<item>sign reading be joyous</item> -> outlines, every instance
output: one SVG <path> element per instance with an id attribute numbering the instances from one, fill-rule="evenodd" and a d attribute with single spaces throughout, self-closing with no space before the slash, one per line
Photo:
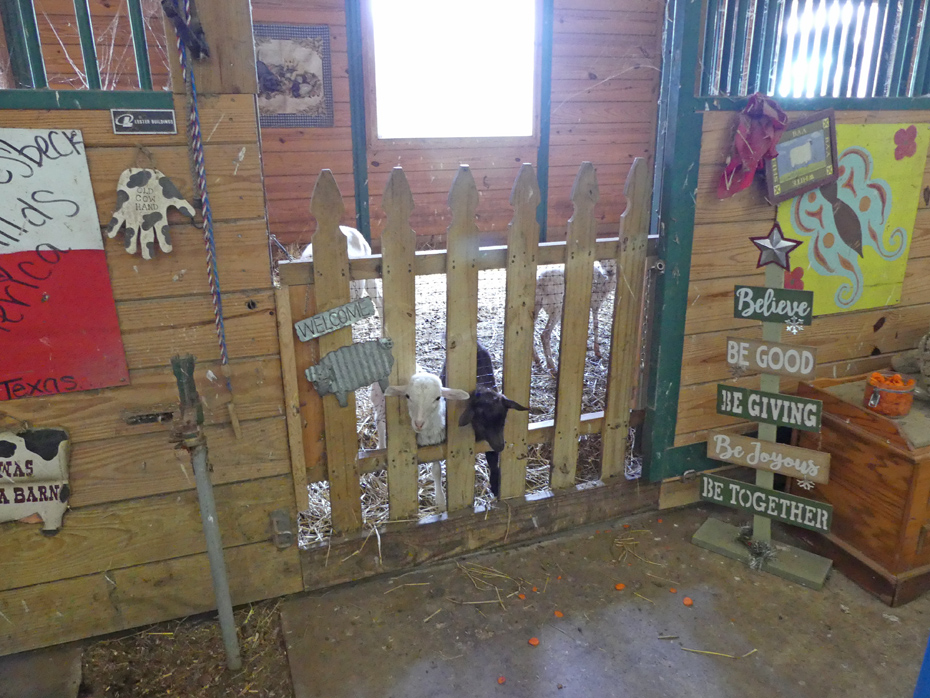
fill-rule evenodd
<path id="1" fill-rule="evenodd" d="M 127 384 L 129 379 L 82 135 L 78 130 L 0 129 L 0 347 L 0 401 Z"/>
<path id="2" fill-rule="evenodd" d="M 824 484 L 829 481 L 829 470 L 830 458 L 829 454 L 773 442 L 760 440 L 738 435 L 711 431 L 707 443 L 707 456 L 716 460 L 782 474 L 799 479 L 805 479 Z"/>

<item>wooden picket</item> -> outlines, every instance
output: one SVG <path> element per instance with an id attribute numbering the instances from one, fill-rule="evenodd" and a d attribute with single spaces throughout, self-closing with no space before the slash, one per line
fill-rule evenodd
<path id="1" fill-rule="evenodd" d="M 617 276 L 607 392 L 602 437 L 601 478 L 605 480 L 623 472 L 630 424 L 630 412 L 637 366 L 640 357 L 639 336 L 633 329 L 640 327 L 640 319 L 650 218 L 650 173 L 644 158 L 635 158 L 625 186 L 627 207 L 622 215 L 618 249 L 616 258 Z"/>
<path id="2" fill-rule="evenodd" d="M 390 378 L 391 385 L 404 385 L 415 372 L 416 359 L 415 258 L 416 235 L 408 223 L 414 203 L 406 177 L 401 167 L 394 167 L 385 189 L 382 204 L 386 214 L 386 225 L 382 236 L 383 256 L 383 298 L 390 298 L 390 303 L 384 305 L 383 336 L 390 337 L 394 343 L 393 352 L 395 361 Z M 412 428 L 405 399 L 387 398 L 387 431 L 389 438 L 387 443 L 389 499 L 390 518 L 396 520 L 416 517 L 418 504 L 417 453 L 416 435 Z"/>
<path id="3" fill-rule="evenodd" d="M 415 204 L 403 169 L 394 167 L 382 197 L 387 222 L 381 241 L 383 256 L 348 260 L 346 240 L 337 226 L 345 206 L 330 170 L 322 170 L 311 199 L 311 212 L 317 220 L 313 263 L 297 261 L 279 267 L 284 289 L 276 295 L 279 305 L 289 305 L 290 319 L 281 318 L 283 334 L 290 323 L 350 301 L 350 279 L 383 279 L 383 335 L 392 339 L 395 362 L 389 382 L 403 385 L 416 366 L 416 275 L 445 273 L 447 385 L 471 391 L 475 386 L 479 269 L 507 269 L 502 390 L 512 399 L 529 406 L 537 264 L 565 263 L 565 285 L 554 420 L 528 424 L 528 412 L 510 411 L 505 430 L 506 449 L 501 456 L 501 499 L 520 499 L 524 496 L 528 444 L 550 442 L 553 447 L 551 486 L 554 491 L 574 487 L 580 435 L 602 434 L 602 480 L 611 479 L 624 470 L 632 397 L 638 369 L 641 313 L 650 204 L 649 171 L 643 158 L 635 161 L 626 185 L 627 210 L 623 214 L 619 239 L 597 240 L 594 207 L 598 200 L 598 180 L 591 162 L 581 164 L 572 191 L 573 210 L 566 242 L 540 244 L 536 210 L 541 195 L 532 165 L 522 165 L 511 192 L 512 217 L 505 248 L 479 248 L 477 187 L 468 166 L 461 166 L 447 197 L 453 220 L 447 231 L 447 251 L 416 252 L 416 235 L 408 223 Z M 487 449 L 487 443 L 476 444 L 471 426 L 457 426 L 465 403 L 450 400 L 447 405 L 447 443 L 418 448 L 404 399 L 387 398 L 387 444 L 378 450 L 359 452 L 354 395 L 349 394 L 349 406 L 341 409 L 333 395 L 321 399 L 302 372 L 328 353 L 352 342 L 351 328 L 344 328 L 313 341 L 292 343 L 294 358 L 285 368 L 298 379 L 285 381 L 288 395 L 288 428 L 300 432 L 291 441 L 291 451 L 303 454 L 307 482 L 329 481 L 334 533 L 352 533 L 362 527 L 359 475 L 387 468 L 391 521 L 417 519 L 418 506 L 418 463 L 446 459 L 449 513 L 471 508 L 475 502 L 475 452 Z M 605 412 L 581 415 L 594 260 L 615 259 L 618 283 L 612 326 Z"/>
<path id="4" fill-rule="evenodd" d="M 555 432 L 551 472 L 551 487 L 555 490 L 574 486 L 578 452 L 579 424 L 581 413 L 593 273 L 593 264 L 595 260 L 596 224 L 593 211 L 599 195 L 595 170 L 591 162 L 583 162 L 575 179 L 571 196 L 574 206 L 573 216 L 568 221 L 565 269 L 565 290 L 562 313 L 555 421 Z"/>
<path id="5" fill-rule="evenodd" d="M 310 210 L 317 222 L 317 229 L 312 238 L 314 261 L 314 280 L 317 310 L 323 312 L 350 302 L 350 288 L 347 240 L 338 227 L 344 211 L 343 199 L 331 171 L 325 168 L 318 178 L 311 197 Z M 359 477 L 357 465 L 358 441 L 356 421 L 356 405 L 354 393 L 348 393 L 348 407 L 340 407 L 334 394 L 323 396 L 326 452 L 333 526 L 334 533 L 350 533 L 360 529 L 362 524 Z M 320 356 L 352 343 L 352 328 L 346 327 L 319 337 Z"/>
<path id="6" fill-rule="evenodd" d="M 534 337 L 533 301 L 535 297 L 539 227 L 536 217 L 536 209 L 541 199 L 535 172 L 531 164 L 523 164 L 514 185 L 510 202 L 515 211 L 508 233 L 508 255 L 506 271 L 506 299 L 503 367 L 504 371 L 503 391 L 510 398 L 525 406 L 529 406 L 531 374 L 531 364 L 526 358 L 532 356 Z M 505 428 L 506 449 L 501 456 L 501 495 L 503 499 L 523 496 L 525 491 L 526 471 L 528 412 L 512 411 L 508 416 Z"/>
<path id="7" fill-rule="evenodd" d="M 479 246 L 478 229 L 475 221 L 478 203 L 478 191 L 468 165 L 461 165 L 454 179 L 448 199 L 452 220 L 447 232 L 447 316 L 446 321 L 447 385 L 471 392 L 476 387 L 478 286 L 477 258 Z M 459 418 L 465 407 L 464 401 L 447 401 L 447 455 L 448 511 L 452 512 L 474 505 L 475 472 L 474 435 L 471 425 L 459 426 Z"/>

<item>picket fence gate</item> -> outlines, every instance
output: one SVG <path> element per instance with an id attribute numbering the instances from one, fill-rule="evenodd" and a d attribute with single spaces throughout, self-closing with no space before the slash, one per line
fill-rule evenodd
<path id="1" fill-rule="evenodd" d="M 618 238 L 597 239 L 594 209 L 599 197 L 596 173 L 591 162 L 582 162 L 571 193 L 574 209 L 564 242 L 540 243 L 536 212 L 540 196 L 534 167 L 522 164 L 510 200 L 514 211 L 505 246 L 480 247 L 476 216 L 480 196 L 469 168 L 463 164 L 454 178 L 448 200 L 452 215 L 445 251 L 416 251 L 416 235 L 408 223 L 414 203 L 403 169 L 395 167 L 382 197 L 386 218 L 381 255 L 348 260 L 346 237 L 338 229 L 345 207 L 331 170 L 321 170 L 309 207 L 318 224 L 313 243 L 313 261 L 292 261 L 279 265 L 281 287 L 276 290 L 289 438 L 298 506 L 307 501 L 307 483 L 329 480 L 334 534 L 350 534 L 362 528 L 359 475 L 387 468 L 391 521 L 416 520 L 418 463 L 446 460 L 449 514 L 474 506 L 475 454 L 489 449 L 485 443 L 476 444 L 472 426 L 457 426 L 464 402 L 448 401 L 446 443 L 418 448 L 403 399 L 387 398 L 387 449 L 359 451 L 354 394 L 350 393 L 348 407 L 340 407 L 334 395 L 320 397 L 303 372 L 329 352 L 352 343 L 351 326 L 307 342 L 295 341 L 294 322 L 350 301 L 350 279 L 383 279 L 383 336 L 393 339 L 394 364 L 389 383 L 403 385 L 416 368 L 415 278 L 420 274 L 447 274 L 446 319 L 447 385 L 468 390 L 475 389 L 479 270 L 506 268 L 506 300 L 502 390 L 514 401 L 529 405 L 534 326 L 533 316 L 537 265 L 565 263 L 565 281 L 555 419 L 530 425 L 528 412 L 510 411 L 506 426 L 506 449 L 500 456 L 502 500 L 524 497 L 528 443 L 552 443 L 551 489 L 556 492 L 574 487 L 580 435 L 602 434 L 601 481 L 623 475 L 636 373 L 639 369 L 643 296 L 651 196 L 649 171 L 645 159 L 636 157 L 625 186 L 627 204 Z M 582 397 L 594 260 L 616 259 L 617 287 L 611 335 L 605 410 L 582 415 Z"/>

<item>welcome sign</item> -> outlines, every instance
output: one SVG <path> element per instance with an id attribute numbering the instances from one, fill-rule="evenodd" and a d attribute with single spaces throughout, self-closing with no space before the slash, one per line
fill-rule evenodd
<path id="1" fill-rule="evenodd" d="M 310 317 L 295 323 L 295 330 L 300 340 L 305 342 L 348 326 L 375 314 L 374 304 L 370 297 L 365 296 L 356 300 Z"/>

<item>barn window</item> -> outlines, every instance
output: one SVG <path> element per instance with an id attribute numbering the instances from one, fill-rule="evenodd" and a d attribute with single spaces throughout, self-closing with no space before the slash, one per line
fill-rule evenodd
<path id="1" fill-rule="evenodd" d="M 534 109 L 536 54 L 536 0 L 472 0 L 466 4 L 422 0 L 370 0 L 370 16 L 375 94 L 375 120 L 378 139 L 533 136 L 534 130 Z"/>
<path id="2" fill-rule="evenodd" d="M 926 51 L 918 48 L 929 39 L 924 30 L 927 0 L 708 0 L 701 85 L 703 94 L 742 96 L 758 91 L 780 98 L 826 98 L 910 97 L 930 93 Z"/>
<path id="3" fill-rule="evenodd" d="M 9 90 L 0 95 L 0 106 L 14 108 L 102 108 L 108 106 L 172 106 L 169 91 L 168 44 L 159 0 L 0 0 L 0 90 Z"/>

